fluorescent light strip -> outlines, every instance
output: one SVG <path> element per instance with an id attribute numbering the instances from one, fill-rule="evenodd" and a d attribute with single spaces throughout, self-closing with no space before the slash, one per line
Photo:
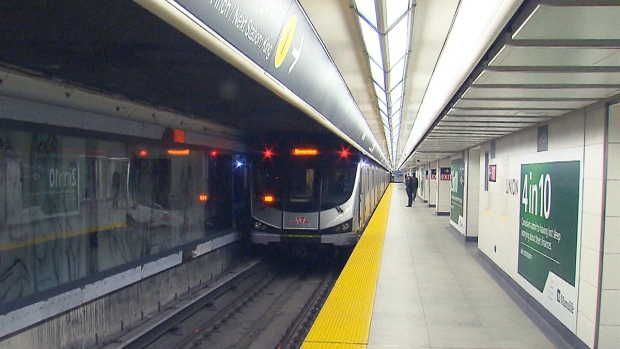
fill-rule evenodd
<path id="1" fill-rule="evenodd" d="M 384 126 L 384 132 L 392 166 L 395 165 L 396 156 L 395 152 L 402 118 L 402 109 L 405 74 L 407 59 L 410 49 L 410 35 L 409 30 L 412 19 L 412 10 L 411 0 L 354 0 L 355 7 L 358 14 L 362 35 L 368 56 L 372 79 L 374 83 L 375 93 L 378 100 L 377 104 L 379 108 Z M 386 9 L 382 13 L 385 17 L 380 20 L 377 16 L 377 8 Z M 384 41 L 380 40 L 383 35 Z"/>

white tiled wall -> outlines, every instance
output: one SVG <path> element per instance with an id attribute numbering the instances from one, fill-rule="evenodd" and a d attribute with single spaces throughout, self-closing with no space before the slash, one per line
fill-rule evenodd
<path id="1" fill-rule="evenodd" d="M 466 196 L 465 200 L 466 208 L 465 206 L 467 219 L 466 222 L 467 226 L 466 233 L 467 237 L 478 237 L 479 219 L 479 209 L 480 175 L 481 177 L 480 163 L 478 160 L 480 156 L 480 148 L 468 150 L 466 177 Z M 484 177 L 484 172 L 481 173 Z"/>
<path id="2" fill-rule="evenodd" d="M 590 347 L 594 347 L 597 318 L 597 302 L 599 291 L 600 247 L 602 223 L 603 171 L 605 141 L 604 134 L 605 107 L 601 107 L 593 110 L 589 110 L 585 115 L 584 151 L 582 217 L 581 227 L 582 233 L 580 252 L 579 306 L 578 311 L 577 334 L 580 339 Z"/>
<path id="3" fill-rule="evenodd" d="M 620 258 L 613 258 L 620 255 L 620 196 L 620 108 L 618 108 L 618 118 L 609 124 L 617 125 L 608 133 L 616 138 L 616 144 L 610 146 L 617 153 L 608 155 L 610 171 L 614 171 L 618 181 L 608 184 L 608 192 L 614 193 L 610 199 L 608 217 L 602 218 L 604 184 L 605 138 L 605 127 L 606 109 L 602 104 L 597 108 L 587 108 L 553 120 L 549 124 L 549 151 L 538 153 L 536 147 L 537 131 L 536 127 L 496 140 L 496 157 L 489 162 L 497 166 L 497 183 L 489 183 L 489 191 L 483 191 L 484 178 L 480 178 L 479 249 L 511 276 L 518 280 L 517 269 L 518 256 L 513 252 L 518 244 L 518 198 L 506 194 L 506 181 L 519 177 L 521 163 L 533 162 L 549 162 L 566 160 L 566 156 L 573 157 L 579 153 L 583 165 L 580 220 L 581 236 L 577 269 L 579 277 L 577 282 L 578 300 L 576 335 L 589 347 L 594 348 L 597 322 L 597 303 L 600 292 L 599 285 L 602 225 L 609 218 L 608 229 L 616 227 L 612 237 L 606 238 L 605 249 L 607 261 L 610 265 L 604 278 L 603 297 L 607 296 L 607 305 L 613 309 L 606 317 L 605 329 L 599 331 L 599 349 L 603 343 L 614 343 L 614 349 L 620 341 L 620 329 L 618 321 L 620 308 Z M 484 170 L 484 154 L 490 150 L 489 144 L 481 146 L 480 155 L 481 175 Z M 606 336 L 615 335 L 613 340 Z"/>
<path id="4" fill-rule="evenodd" d="M 438 171 L 438 162 L 432 162 L 427 169 L 428 171 L 428 178 L 426 184 L 428 184 L 427 189 L 428 187 L 428 205 L 432 207 L 436 206 L 437 197 L 436 199 L 437 185 L 436 179 L 431 179 L 431 172 L 434 168 Z"/>
<path id="5" fill-rule="evenodd" d="M 441 160 L 440 159 L 437 169 L 437 186 L 438 190 L 437 195 L 436 212 L 446 213 L 450 213 L 451 207 L 451 188 L 450 190 L 451 182 L 448 180 L 440 180 L 440 171 L 442 167 L 447 168 L 451 168 L 451 158 L 446 158 Z"/>
<path id="6" fill-rule="evenodd" d="M 598 342 L 599 349 L 617 348 L 620 341 L 620 221 L 620 201 L 618 197 L 620 193 L 620 105 L 615 105 L 609 108 L 608 131 L 606 200 L 602 280 L 600 310 L 600 322 Z"/>

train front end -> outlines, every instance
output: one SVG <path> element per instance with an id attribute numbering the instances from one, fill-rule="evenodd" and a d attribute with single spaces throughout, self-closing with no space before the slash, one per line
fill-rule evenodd
<path id="1" fill-rule="evenodd" d="M 350 247 L 355 245 L 359 239 L 359 200 L 357 196 L 359 192 L 359 156 L 348 148 L 324 149 L 306 146 L 289 148 L 281 151 L 267 148 L 253 166 L 251 202 L 252 221 L 251 239 L 252 243 L 262 245 L 284 245 L 303 244 L 326 245 L 337 247 Z"/>

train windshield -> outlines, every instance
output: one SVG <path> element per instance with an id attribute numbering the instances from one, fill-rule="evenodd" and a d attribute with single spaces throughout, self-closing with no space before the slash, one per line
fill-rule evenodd
<path id="1" fill-rule="evenodd" d="M 348 164 L 331 163 L 329 160 L 311 157 L 299 157 L 280 162 L 259 164 L 256 169 L 254 177 L 254 195 L 256 200 L 274 208 L 292 212 L 314 212 L 331 208 L 341 205 L 349 199 L 352 193 L 355 181 L 356 165 L 352 163 Z"/>
<path id="2" fill-rule="evenodd" d="M 357 166 L 354 164 L 349 164 L 345 166 L 337 166 L 325 169 L 325 174 L 323 180 L 323 184 L 321 205 L 321 209 L 323 210 L 336 207 L 345 203 L 351 196 L 355 182 L 355 178 Z"/>

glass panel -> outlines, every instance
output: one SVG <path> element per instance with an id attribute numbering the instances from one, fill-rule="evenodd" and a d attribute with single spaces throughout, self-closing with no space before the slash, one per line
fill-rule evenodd
<path id="1" fill-rule="evenodd" d="M 383 90 L 382 90 L 380 86 L 375 83 L 374 85 L 376 94 L 380 102 L 387 105 L 387 99 L 386 92 Z"/>
<path id="2" fill-rule="evenodd" d="M 323 181 L 323 190 L 322 205 L 321 209 L 323 210 L 336 207 L 345 203 L 351 196 L 355 182 L 355 177 L 357 166 L 351 163 L 351 164 L 345 167 L 336 167 L 327 169 Z"/>
<path id="3" fill-rule="evenodd" d="M 409 43 L 408 20 L 409 17 L 405 17 L 393 28 L 387 33 L 387 37 L 389 56 L 389 62 L 388 66 L 393 67 L 399 60 L 405 56 L 409 47 Z"/>
<path id="4" fill-rule="evenodd" d="M 355 4 L 358 12 L 364 17 L 375 27 L 377 27 L 377 20 L 375 4 L 375 0 L 355 0 Z"/>
<path id="5" fill-rule="evenodd" d="M 383 103 L 379 100 L 378 106 L 383 118 L 383 116 L 384 114 L 387 119 L 388 110 L 388 107 Z"/>
<path id="6" fill-rule="evenodd" d="M 387 24 L 388 28 L 392 26 L 403 14 L 409 10 L 409 2 L 411 1 L 405 0 L 386 0 L 387 14 Z"/>
<path id="7" fill-rule="evenodd" d="M 283 199 L 283 175 L 281 171 L 283 167 L 277 165 L 272 162 L 265 162 L 261 165 L 259 165 L 254 176 L 254 199 L 258 204 L 265 202 L 265 197 L 270 197 L 269 206 L 278 209 L 282 209 Z"/>
<path id="8" fill-rule="evenodd" d="M 403 84 L 401 80 L 401 83 L 397 84 L 390 92 L 391 96 L 395 99 L 393 100 L 397 100 L 402 97 L 403 89 Z"/>
<path id="9" fill-rule="evenodd" d="M 366 48 L 371 59 L 381 66 L 383 66 L 383 60 L 381 51 L 381 47 L 379 37 L 379 33 L 372 27 L 364 21 L 360 21 L 361 26 L 362 36 L 366 46 Z"/>
<path id="10" fill-rule="evenodd" d="M 379 66 L 376 62 L 371 59 L 369 60 L 370 64 L 371 74 L 374 82 L 378 84 L 381 88 L 385 90 L 385 77 L 384 73 L 383 68 Z"/>
<path id="11" fill-rule="evenodd" d="M 131 263 L 152 255 L 179 247 L 189 242 L 207 239 L 233 227 L 233 210 L 234 192 L 241 198 L 248 185 L 241 185 L 238 191 L 233 190 L 233 181 L 245 182 L 245 169 L 234 169 L 232 155 L 207 156 L 208 150 L 187 149 L 170 153 L 163 144 L 127 143 L 103 139 L 74 137 L 49 133 L 5 130 L 0 130 L 0 276 L 0 304 L 4 304 L 70 283 L 99 272 Z M 248 209 L 241 203 L 237 209 Z"/>
<path id="12" fill-rule="evenodd" d="M 404 72 L 406 59 L 402 59 L 397 62 L 395 66 L 391 68 L 390 73 L 389 71 L 390 90 L 394 88 L 394 86 L 402 81 L 403 81 L 405 74 L 405 70 Z"/>

